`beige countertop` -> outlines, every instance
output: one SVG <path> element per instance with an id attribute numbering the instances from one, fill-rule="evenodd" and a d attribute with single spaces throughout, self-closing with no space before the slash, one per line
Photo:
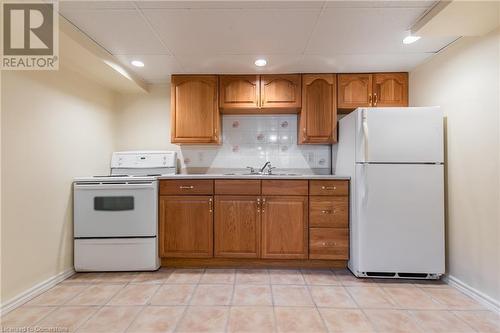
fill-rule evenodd
<path id="1" fill-rule="evenodd" d="M 233 173 L 227 173 L 223 174 L 187 174 L 165 175 L 156 177 L 160 180 L 165 179 L 275 179 L 288 179 L 311 180 L 348 180 L 351 178 L 347 176 L 337 175 L 327 175 L 305 174 L 283 173 L 278 173 L 271 175 L 262 175 L 258 174 L 256 175 Z"/>

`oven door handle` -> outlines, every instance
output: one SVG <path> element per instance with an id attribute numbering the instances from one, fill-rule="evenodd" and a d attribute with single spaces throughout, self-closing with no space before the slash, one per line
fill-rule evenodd
<path id="1" fill-rule="evenodd" d="M 113 184 L 93 184 L 75 183 L 73 188 L 80 190 L 108 190 L 121 189 L 119 190 L 128 189 L 155 189 L 155 182 L 149 183 L 141 183 L 133 184 L 135 183 Z"/>

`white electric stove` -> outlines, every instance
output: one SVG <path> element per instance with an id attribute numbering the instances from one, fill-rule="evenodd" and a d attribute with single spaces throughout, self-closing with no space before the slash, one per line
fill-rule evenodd
<path id="1" fill-rule="evenodd" d="M 112 155 L 110 175 L 87 177 L 79 177 L 74 179 L 74 265 L 76 271 L 145 271 L 158 269 L 160 264 L 158 253 L 158 176 L 176 174 L 176 153 L 169 151 L 129 151 L 127 152 L 116 152 Z"/>

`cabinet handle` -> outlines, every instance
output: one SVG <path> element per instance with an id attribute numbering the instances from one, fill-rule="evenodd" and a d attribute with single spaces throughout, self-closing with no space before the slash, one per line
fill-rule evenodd
<path id="1" fill-rule="evenodd" d="M 336 242 L 322 242 L 322 246 L 335 246 L 337 245 Z"/>
<path id="2" fill-rule="evenodd" d="M 336 186 L 322 186 L 321 189 L 326 190 L 335 190 L 337 189 Z"/>
<path id="3" fill-rule="evenodd" d="M 377 106 L 378 98 L 377 93 L 374 93 L 374 106 Z"/>
<path id="4" fill-rule="evenodd" d="M 257 206 L 257 213 L 260 213 L 260 198 L 257 198 L 256 204 Z"/>
<path id="5" fill-rule="evenodd" d="M 179 189 L 194 189 L 194 186 L 192 185 L 190 186 L 179 186 Z"/>
<path id="6" fill-rule="evenodd" d="M 321 213 L 324 214 L 331 214 L 335 212 L 336 211 L 328 210 L 322 210 Z"/>
<path id="7" fill-rule="evenodd" d="M 210 198 L 209 201 L 209 211 L 210 213 L 214 211 L 213 210 L 212 198 Z"/>
<path id="8" fill-rule="evenodd" d="M 372 106 L 372 94 L 368 94 L 369 100 L 369 106 Z"/>
<path id="9" fill-rule="evenodd" d="M 265 210 L 266 199 L 264 197 L 262 200 L 262 209 L 261 210 L 263 214 Z"/>

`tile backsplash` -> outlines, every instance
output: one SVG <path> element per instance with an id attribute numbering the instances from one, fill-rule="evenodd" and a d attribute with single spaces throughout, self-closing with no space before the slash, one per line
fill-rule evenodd
<path id="1" fill-rule="evenodd" d="M 244 115 L 224 115 L 222 119 L 222 146 L 181 146 L 182 158 L 182 167 L 193 168 L 224 169 L 239 169 L 247 166 L 260 167 L 267 161 L 271 161 L 272 165 L 278 168 L 285 169 L 319 169 L 315 171 L 330 173 L 331 165 L 331 145 L 297 145 L 297 115 L 278 115 L 266 116 Z"/>

